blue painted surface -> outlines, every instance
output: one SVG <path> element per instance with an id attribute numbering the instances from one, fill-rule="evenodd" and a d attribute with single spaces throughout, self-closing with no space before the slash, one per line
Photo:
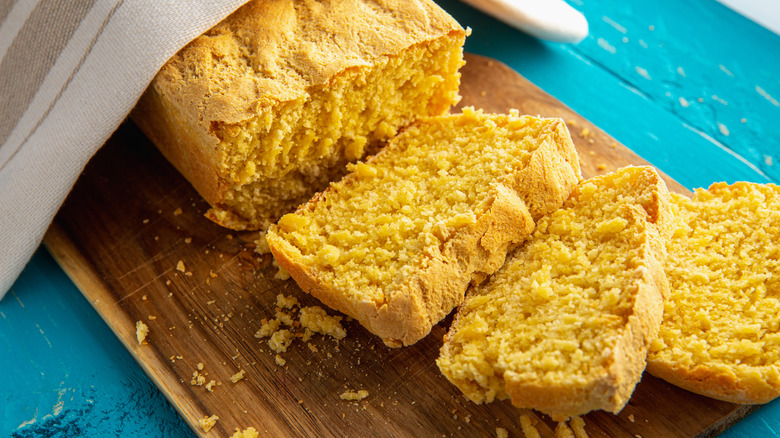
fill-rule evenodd
<path id="1" fill-rule="evenodd" d="M 780 55 L 780 38 L 712 0 L 611 1 L 570 0 L 590 20 L 591 36 L 576 46 L 547 43 L 534 40 L 456 1 L 440 0 L 440 4 L 474 32 L 467 42 L 467 51 L 491 56 L 505 62 L 689 188 L 706 186 L 715 181 L 780 182 Z M 107 436 L 189 437 L 193 435 L 147 378 L 103 322 L 45 251 L 38 252 L 0 306 L 0 368 L 7 374 L 0 382 L 0 436 L 98 437 Z M 728 438 L 755 436 L 780 437 L 780 400 L 766 406 L 723 434 Z"/>
<path id="2" fill-rule="evenodd" d="M 44 249 L 40 248 L 0 305 L 0 368 L 5 373 L 0 381 L 0 437 L 105 437 L 122 435 L 144 437 L 188 437 L 192 435 L 187 426 L 143 372 L 107 326 Z"/>

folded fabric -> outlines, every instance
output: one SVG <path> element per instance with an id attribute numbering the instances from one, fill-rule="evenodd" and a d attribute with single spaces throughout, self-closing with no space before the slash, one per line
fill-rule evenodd
<path id="1" fill-rule="evenodd" d="M 41 241 L 48 226 L 87 162 L 125 118 L 161 66 L 182 47 L 242 5 L 246 0 L 214 0 L 206 2 L 193 0 L 28 0 L 24 1 L 0 2 L 0 162 L 0 299 L 7 292 Z"/>

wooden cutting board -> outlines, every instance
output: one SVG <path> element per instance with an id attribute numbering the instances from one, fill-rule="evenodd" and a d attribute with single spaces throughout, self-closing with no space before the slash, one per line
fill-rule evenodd
<path id="1" fill-rule="evenodd" d="M 464 398 L 439 372 L 434 362 L 451 317 L 434 327 L 430 335 L 410 348 L 390 349 L 354 321 L 344 323 L 349 335 L 339 342 L 315 336 L 308 344 L 297 339 L 282 357 L 287 363 L 281 367 L 265 341 L 253 337 L 264 318 L 274 318 L 277 294 L 293 295 L 304 305 L 320 305 L 292 282 L 275 279 L 270 255 L 258 256 L 253 250 L 257 233 L 236 233 L 216 226 L 202 216 L 209 206 L 131 123 L 122 126 L 88 165 L 45 238 L 49 250 L 154 382 L 199 436 L 228 436 L 237 428 L 255 427 L 262 436 L 390 437 L 495 436 L 497 426 L 507 429 L 512 437 L 523 437 L 518 421 L 520 413 L 531 415 L 541 436 L 553 436 L 556 424 L 545 415 L 513 408 L 508 401 L 476 406 Z M 645 164 L 641 158 L 507 67 L 491 59 L 470 55 L 463 70 L 462 104 L 484 108 L 487 112 L 505 112 L 514 107 L 527 114 L 561 117 L 567 122 L 580 156 L 585 178 L 631 164 Z M 752 411 L 755 407 L 730 404 L 692 394 L 645 374 L 630 402 L 618 416 L 597 411 L 585 417 L 587 432 L 592 436 L 707 436 L 717 434 Z M 207 381 L 215 380 L 213 391 L 190 383 L 199 363 Z M 369 396 L 358 403 L 339 399 L 346 390 L 368 390 Z M 140 319 L 150 328 L 146 345 L 136 341 L 136 322 Z M 220 418 L 210 433 L 204 433 L 197 421 L 213 414 Z M 228 378 L 240 370 L 246 371 L 244 379 L 234 384 Z M 667 178 L 670 189 L 686 193 L 683 187 Z"/>

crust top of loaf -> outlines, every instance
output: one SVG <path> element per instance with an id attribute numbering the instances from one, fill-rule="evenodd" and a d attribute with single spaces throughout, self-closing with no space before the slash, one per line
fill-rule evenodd
<path id="1" fill-rule="evenodd" d="M 337 73 L 353 67 L 369 65 L 382 56 L 393 55 L 410 46 L 452 33 L 464 34 L 464 30 L 455 20 L 430 0 L 342 0 L 326 1 L 254 0 L 245 5 L 180 51 L 160 70 L 153 84 L 158 92 L 165 95 L 193 120 L 198 120 L 208 129 L 212 122 L 232 124 L 244 121 L 256 115 L 261 108 L 303 97 L 308 87 L 324 85 Z"/>

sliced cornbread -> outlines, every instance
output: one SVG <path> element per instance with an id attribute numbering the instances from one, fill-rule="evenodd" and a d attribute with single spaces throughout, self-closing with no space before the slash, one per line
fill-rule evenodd
<path id="1" fill-rule="evenodd" d="M 422 338 L 461 301 L 470 280 L 479 281 L 502 265 L 507 251 L 527 237 L 533 229 L 533 220 L 558 208 L 581 178 L 577 155 L 563 120 L 511 115 L 490 115 L 467 108 L 462 114 L 421 119 L 392 140 L 387 147 L 366 162 L 352 166 L 353 172 L 268 229 L 267 242 L 278 264 L 291 274 L 300 287 L 330 306 L 358 319 L 366 328 L 392 346 L 410 345 Z"/>
<path id="2" fill-rule="evenodd" d="M 745 183 L 727 184 L 718 182 L 706 190 L 697 190 L 692 199 L 677 195 L 672 198 L 680 224 L 669 243 L 666 270 L 671 292 L 665 304 L 665 312 L 659 335 L 648 356 L 648 372 L 680 387 L 714 398 L 737 403 L 766 403 L 780 394 L 780 186 Z"/>
<path id="3" fill-rule="evenodd" d="M 662 316 L 662 295 L 667 287 L 662 265 L 665 255 L 665 240 L 672 231 L 668 189 L 655 170 L 649 167 L 627 167 L 610 174 L 590 179 L 580 184 L 560 209 L 539 220 L 532 237 L 507 258 L 506 264 L 486 282 L 469 290 L 446 337 L 437 363 L 443 374 L 474 402 L 481 403 L 509 397 L 517 407 L 538 409 L 559 421 L 597 409 L 618 413 L 627 402 L 643 372 L 648 345 L 657 332 Z"/>
<path id="4" fill-rule="evenodd" d="M 133 118 L 143 131 L 213 207 L 206 215 L 221 225 L 236 229 L 265 228 L 327 186 L 328 182 L 343 176 L 346 162 L 360 159 L 366 152 L 418 117 L 443 114 L 458 100 L 459 73 L 465 30 L 431 0 L 345 0 L 337 1 L 253 0 L 180 51 L 161 69 L 135 109 Z"/>

